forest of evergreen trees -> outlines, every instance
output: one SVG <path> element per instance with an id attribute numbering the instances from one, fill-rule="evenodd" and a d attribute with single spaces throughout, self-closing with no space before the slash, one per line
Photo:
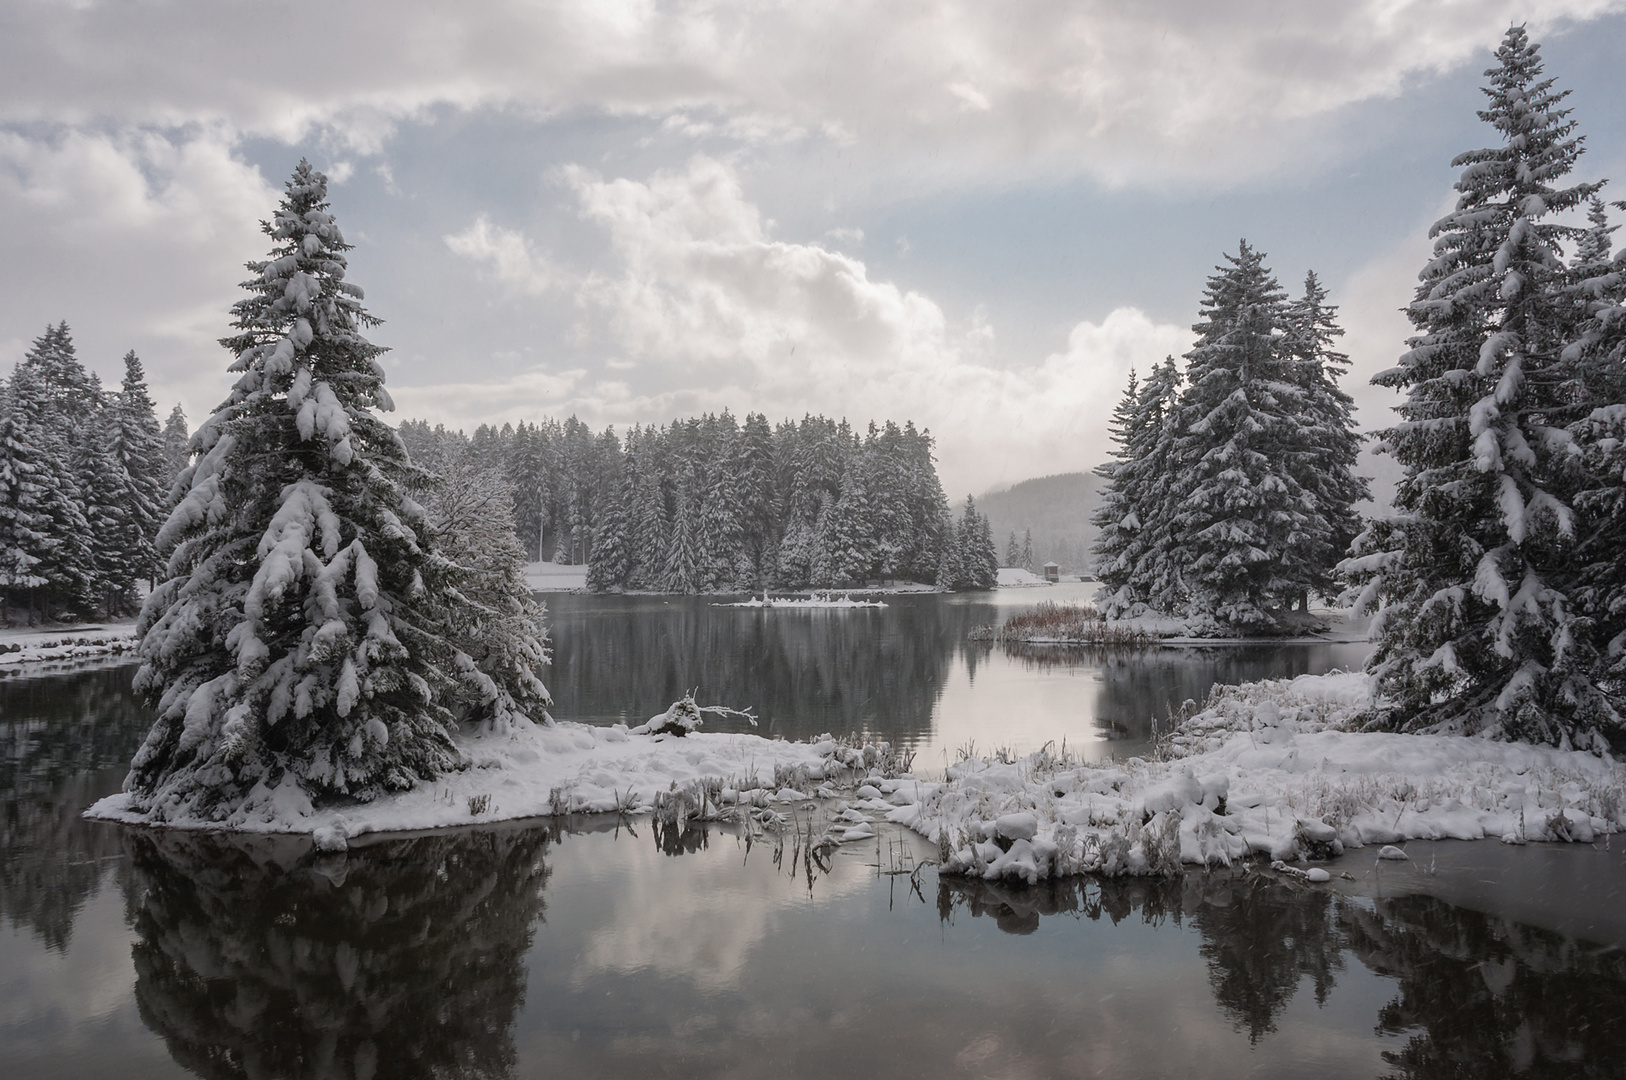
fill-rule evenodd
<path id="1" fill-rule="evenodd" d="M 518 529 L 531 557 L 588 566 L 590 587 L 686 593 L 815 587 L 852 587 L 885 580 L 904 580 L 953 589 L 991 588 L 997 582 L 998 555 L 988 522 L 969 497 L 956 518 L 936 476 L 930 434 L 890 422 L 859 435 L 846 423 L 813 416 L 773 427 L 762 414 L 749 414 L 742 425 L 727 411 L 659 426 L 633 427 L 622 440 L 611 428 L 597 434 L 576 419 L 477 429 L 472 438 L 418 421 L 406 421 L 399 430 L 414 461 L 433 469 L 463 448 L 486 464 L 500 466 L 512 486 Z"/>
<path id="2" fill-rule="evenodd" d="M 47 328 L 0 387 L 0 627 L 19 617 L 29 622 L 113 618 L 134 614 L 140 603 L 139 581 L 151 581 L 157 572 L 154 540 L 168 508 L 170 487 L 186 460 L 187 422 L 178 404 L 160 429 L 142 365 L 133 350 L 125 356 L 122 386 L 108 391 L 78 358 L 66 322 Z"/>

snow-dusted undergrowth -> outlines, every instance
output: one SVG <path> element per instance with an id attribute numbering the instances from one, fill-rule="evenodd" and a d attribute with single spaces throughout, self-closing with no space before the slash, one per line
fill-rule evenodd
<path id="1" fill-rule="evenodd" d="M 1335 673 L 1225 687 L 1165 741 L 1163 759 L 1086 764 L 1048 749 L 1014 762 L 973 758 L 949 769 L 946 781 L 903 788 L 889 817 L 939 844 L 943 872 L 1029 881 L 1092 871 L 1108 875 L 1178 873 L 1187 865 L 1225 865 L 1252 853 L 1279 860 L 1333 856 L 1349 848 L 1417 839 L 1590 840 L 1626 828 L 1626 767 L 1586 753 L 1456 736 L 1344 731 L 1369 703 L 1369 680 L 1362 674 Z"/>
<path id="2" fill-rule="evenodd" d="M 565 722 L 544 726 L 525 722 L 509 732 L 458 736 L 454 741 L 469 765 L 410 791 L 388 794 L 366 803 L 314 806 L 289 773 L 273 786 L 262 782 L 224 822 L 185 814 L 162 818 L 134 810 L 129 794 L 111 795 L 92 806 L 85 816 L 130 824 L 261 833 L 313 834 L 321 847 L 341 848 L 346 838 L 366 833 L 417 830 L 539 816 L 589 813 L 662 814 L 668 819 L 719 817 L 752 808 L 764 809 L 837 794 L 828 781 L 848 779 L 882 783 L 881 774 L 897 772 L 887 744 L 860 745 L 826 736 L 812 742 L 791 742 L 745 734 L 705 733 L 640 735 L 622 725 L 604 727 Z M 846 837 L 839 822 L 830 838 L 835 842 L 862 837 Z M 870 808 L 890 810 L 892 805 L 876 802 Z M 860 798 L 881 794 L 860 788 Z M 885 782 L 889 792 L 900 786 L 895 780 Z"/>

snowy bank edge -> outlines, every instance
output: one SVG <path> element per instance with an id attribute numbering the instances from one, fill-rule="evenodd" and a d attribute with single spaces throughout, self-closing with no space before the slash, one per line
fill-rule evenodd
<path id="1" fill-rule="evenodd" d="M 605 727 L 561 721 L 550 727 L 530 725 L 504 735 L 460 735 L 456 739 L 470 765 L 412 790 L 353 805 L 315 807 L 290 775 L 274 787 L 261 783 L 225 821 L 182 816 L 170 819 L 132 809 L 128 792 L 105 797 L 84 811 L 85 818 L 134 826 L 225 833 L 310 835 L 320 848 L 343 848 L 348 838 L 371 834 L 408 832 L 574 814 L 645 814 L 654 810 L 661 795 L 707 786 L 717 791 L 721 807 L 759 807 L 804 802 L 837 794 L 826 784 L 844 773 L 861 773 L 884 760 L 890 748 L 881 743 L 858 746 L 826 736 L 806 743 L 742 734 L 695 732 L 685 736 L 632 734 L 623 724 Z M 891 811 L 892 803 L 871 807 Z M 903 780 L 886 784 L 895 791 Z"/>
<path id="2" fill-rule="evenodd" d="M 1591 840 L 1626 829 L 1626 766 L 1585 753 L 1457 736 L 1358 732 L 1345 729 L 1371 701 L 1367 675 L 1340 673 L 1233 686 L 1169 737 L 1167 760 L 1089 763 L 1066 760 L 1046 750 L 1012 763 L 976 758 L 951 768 L 945 782 L 917 784 L 917 801 L 887 815 L 939 845 L 941 871 L 977 878 L 1027 881 L 1089 873 L 1121 875 L 1179 874 L 1188 866 L 1228 865 L 1256 855 L 1278 862 L 1332 857 L 1367 845 L 1391 845 L 1414 839 Z"/>

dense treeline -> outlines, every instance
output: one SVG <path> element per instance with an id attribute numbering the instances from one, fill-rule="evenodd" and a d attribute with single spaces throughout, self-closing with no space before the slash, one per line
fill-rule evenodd
<path id="1" fill-rule="evenodd" d="M 1137 615 L 1149 609 L 1203 622 L 1222 632 L 1276 631 L 1291 625 L 1293 611 L 1306 609 L 1309 595 L 1334 593 L 1334 569 L 1359 530 L 1354 504 L 1367 497 L 1367 482 L 1352 473 L 1359 448 L 1350 399 L 1336 384 L 1348 361 L 1332 347 L 1341 332 L 1316 275 L 1308 274 L 1301 298 L 1290 300 L 1265 265 L 1263 255 L 1244 243 L 1209 280 L 1193 347 L 1183 371 L 1171 357 L 1140 381 L 1134 375 L 1112 418 L 1116 460 L 1097 470 L 1107 482 L 1097 523 L 1098 576 L 1107 589 L 1105 607 L 1111 615 Z"/>
<path id="2" fill-rule="evenodd" d="M 157 572 L 154 539 L 168 505 L 170 485 L 185 462 L 186 422 L 178 404 L 161 430 L 145 380 L 144 366 L 133 351 L 125 355 L 122 387 L 108 391 L 78 359 L 66 322 L 48 328 L 0 387 L 0 626 L 19 608 L 29 620 L 83 620 L 132 614 L 139 605 L 138 581 L 151 581 Z"/>
<path id="3" fill-rule="evenodd" d="M 414 461 L 434 470 L 457 448 L 502 468 L 512 487 L 517 525 L 531 557 L 589 566 L 589 585 L 600 590 L 634 589 L 684 593 L 781 588 L 860 586 L 871 581 L 904 580 L 953 589 L 993 587 L 999 562 L 989 523 L 969 498 L 956 519 L 934 470 L 931 435 L 890 422 L 859 435 L 846 423 L 814 416 L 772 427 L 762 414 L 749 414 L 742 425 L 727 411 L 659 426 L 633 427 L 622 440 L 611 428 L 597 434 L 576 419 L 478 429 L 472 438 L 418 421 L 404 422 L 400 431 Z"/>

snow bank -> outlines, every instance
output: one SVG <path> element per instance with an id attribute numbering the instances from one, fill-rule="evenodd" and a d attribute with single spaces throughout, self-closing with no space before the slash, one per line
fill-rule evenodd
<path id="1" fill-rule="evenodd" d="M 133 652 L 138 641 L 133 622 L 51 631 L 9 631 L 0 637 L 0 668 L 46 663 L 76 661 Z"/>
<path id="2" fill-rule="evenodd" d="M 1048 587 L 1055 584 L 1023 568 L 1000 567 L 998 571 L 997 588 L 1007 588 Z"/>
<path id="3" fill-rule="evenodd" d="M 766 594 L 760 599 L 754 597 L 746 601 L 711 604 L 717 607 L 742 608 L 836 609 L 871 608 L 884 608 L 888 606 L 883 601 L 855 599 L 848 593 L 817 593 L 810 597 L 770 598 Z"/>
<path id="4" fill-rule="evenodd" d="M 259 785 L 237 812 L 223 822 L 197 819 L 162 820 L 131 811 L 129 795 L 119 794 L 98 801 L 85 816 L 130 824 L 261 833 L 310 833 L 322 847 L 341 848 L 346 838 L 367 833 L 416 830 L 529 817 L 581 813 L 645 813 L 687 799 L 682 815 L 696 818 L 734 808 L 767 807 L 837 794 L 830 781 L 858 776 L 896 791 L 900 783 L 868 772 L 889 760 L 887 744 L 856 746 L 827 736 L 810 743 L 772 740 L 748 734 L 635 735 L 623 725 L 603 727 L 564 722 L 548 727 L 527 723 L 507 735 L 459 736 L 456 740 L 470 767 L 410 791 L 352 805 L 316 808 L 289 777 L 274 787 Z M 865 802 L 863 791 L 858 805 L 891 811 L 893 803 Z"/>
<path id="5" fill-rule="evenodd" d="M 939 844 L 943 872 L 986 878 L 1038 879 L 1079 873 L 1126 874 L 1180 873 L 1184 865 L 1226 865 L 1249 854 L 1284 860 L 1329 857 L 1367 844 L 1389 845 L 1413 839 L 1591 840 L 1626 828 L 1626 766 L 1590 754 L 1462 737 L 1345 731 L 1369 701 L 1369 680 L 1362 674 L 1335 673 L 1227 687 L 1165 741 L 1167 760 L 1088 764 L 1045 750 L 1013 763 L 974 759 L 949 768 L 946 780 L 902 789 L 915 797 L 887 815 Z"/>
<path id="6" fill-rule="evenodd" d="M 587 567 L 583 565 L 567 565 L 548 562 L 527 563 L 523 571 L 526 584 L 536 592 L 573 592 L 586 590 Z"/>

